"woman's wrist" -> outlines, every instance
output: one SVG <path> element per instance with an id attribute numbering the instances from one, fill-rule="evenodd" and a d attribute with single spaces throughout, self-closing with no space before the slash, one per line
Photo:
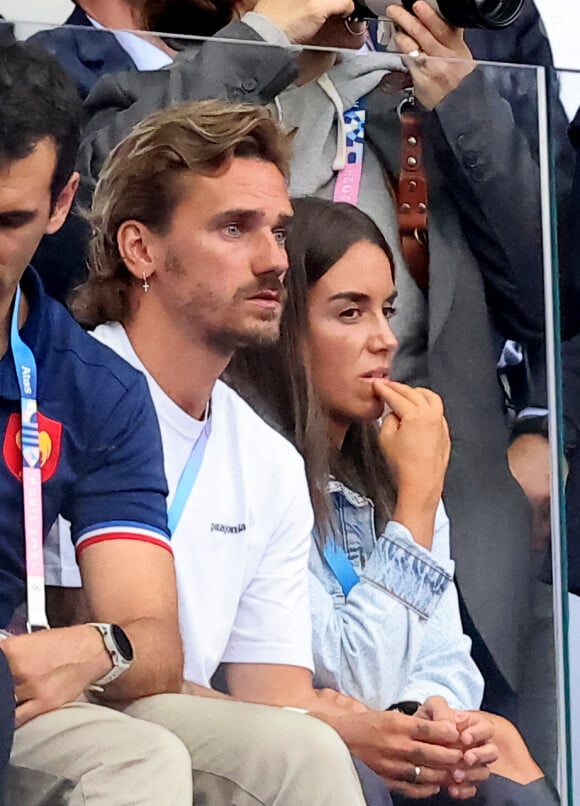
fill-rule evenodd
<path id="1" fill-rule="evenodd" d="M 429 499 L 415 493 L 400 491 L 397 498 L 397 503 L 393 515 L 393 519 L 408 529 L 416 543 L 430 550 L 432 546 L 436 513 L 440 500 L 439 496 L 433 496 Z"/>

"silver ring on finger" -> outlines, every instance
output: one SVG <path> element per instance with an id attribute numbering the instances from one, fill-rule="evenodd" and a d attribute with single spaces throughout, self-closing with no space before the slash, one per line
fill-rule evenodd
<path id="1" fill-rule="evenodd" d="M 415 766 L 414 769 L 414 776 L 412 781 L 413 785 L 416 785 L 420 783 L 420 777 L 422 772 L 422 768 L 419 766 Z"/>
<path id="2" fill-rule="evenodd" d="M 406 55 L 412 59 L 419 65 L 423 65 L 425 62 L 425 53 L 422 49 L 418 48 L 413 50 Z"/>

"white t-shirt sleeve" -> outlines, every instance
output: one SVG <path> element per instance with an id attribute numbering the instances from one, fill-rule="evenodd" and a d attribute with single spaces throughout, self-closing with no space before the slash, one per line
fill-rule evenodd
<path id="1" fill-rule="evenodd" d="M 59 517 L 50 530 L 44 545 L 45 569 L 46 585 L 67 588 L 81 588 L 82 584 L 80 570 L 76 561 L 75 549 L 72 540 L 70 523 L 63 518 Z"/>
<path id="2" fill-rule="evenodd" d="M 268 510 L 260 514 L 271 522 L 270 538 L 255 574 L 241 596 L 235 621 L 223 659 L 226 663 L 262 663 L 299 666 L 313 671 L 312 634 L 308 579 L 308 564 L 313 516 L 302 462 L 297 455 L 286 462 L 285 479 L 276 486 L 276 494 L 268 501 L 264 495 L 264 508 Z"/>

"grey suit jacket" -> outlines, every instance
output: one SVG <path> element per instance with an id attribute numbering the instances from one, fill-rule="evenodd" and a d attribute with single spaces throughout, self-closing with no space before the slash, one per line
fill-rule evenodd
<path id="1" fill-rule="evenodd" d="M 109 153 L 134 125 L 149 114 L 172 104 L 213 98 L 257 104 L 268 104 L 296 78 L 297 71 L 293 61 L 284 49 L 276 47 L 262 47 L 258 44 L 240 45 L 239 40 L 264 44 L 262 38 L 248 25 L 235 21 L 222 30 L 220 36 L 184 51 L 168 69 L 157 71 L 119 73 L 107 76 L 100 80 L 86 101 L 86 108 L 88 121 L 80 151 L 78 167 L 82 177 L 81 196 L 84 201 L 90 201 L 98 173 Z M 236 44 L 228 44 L 224 39 L 238 40 Z"/>

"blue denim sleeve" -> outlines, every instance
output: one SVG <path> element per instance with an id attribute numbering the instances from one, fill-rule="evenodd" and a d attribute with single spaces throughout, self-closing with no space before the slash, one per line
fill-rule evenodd
<path id="1" fill-rule="evenodd" d="M 457 591 L 454 585 L 449 585 L 425 628 L 421 647 L 410 675 L 397 695 L 396 701 L 412 700 L 423 701 L 431 696 L 438 695 L 444 697 L 452 708 L 472 710 L 478 710 L 482 702 L 484 684 L 483 679 L 470 654 L 471 640 L 463 633 L 459 613 Z"/>
<path id="2" fill-rule="evenodd" d="M 438 695 L 444 697 L 452 708 L 474 710 L 480 708 L 484 687 L 483 678 L 471 656 L 471 641 L 463 632 L 460 616 L 457 590 L 454 584 L 450 584 L 442 595 L 426 626 L 420 650 L 410 675 L 397 696 L 397 701 L 410 700 L 422 701 L 431 696 Z M 449 522 L 442 504 L 437 516 L 431 555 L 440 562 L 453 565 L 449 553 Z"/>
<path id="3" fill-rule="evenodd" d="M 310 562 L 310 582 L 314 648 L 317 687 L 331 687 L 360 700 L 372 708 L 383 709 L 402 698 L 402 692 L 415 690 L 420 702 L 435 693 L 444 696 L 456 707 L 471 707 L 476 695 L 465 695 L 465 687 L 479 691 L 481 678 L 469 655 L 469 642 L 452 619 L 450 623 L 450 636 L 445 635 L 445 650 L 438 654 L 437 643 L 442 637 L 437 631 L 430 640 L 431 622 L 445 597 L 449 600 L 450 613 L 455 606 L 458 621 L 457 597 L 452 579 L 453 563 L 449 556 L 449 531 L 447 518 L 441 506 L 437 519 L 433 554 L 417 545 L 406 528 L 395 522 L 390 522 L 369 557 L 360 581 L 345 598 L 330 570 L 322 558 L 317 546 L 313 545 Z M 455 641 L 457 657 L 446 674 Z M 449 614 L 441 613 L 441 627 Z M 458 669 L 464 670 L 456 682 L 455 677 Z"/>
<path id="4" fill-rule="evenodd" d="M 445 590 L 452 581 L 452 574 L 441 564 L 437 562 L 431 553 L 416 543 L 406 528 L 392 520 L 387 526 L 374 551 L 368 559 L 362 578 L 368 583 L 401 601 L 405 606 L 413 610 L 422 618 L 429 618 L 432 614 Z"/>

